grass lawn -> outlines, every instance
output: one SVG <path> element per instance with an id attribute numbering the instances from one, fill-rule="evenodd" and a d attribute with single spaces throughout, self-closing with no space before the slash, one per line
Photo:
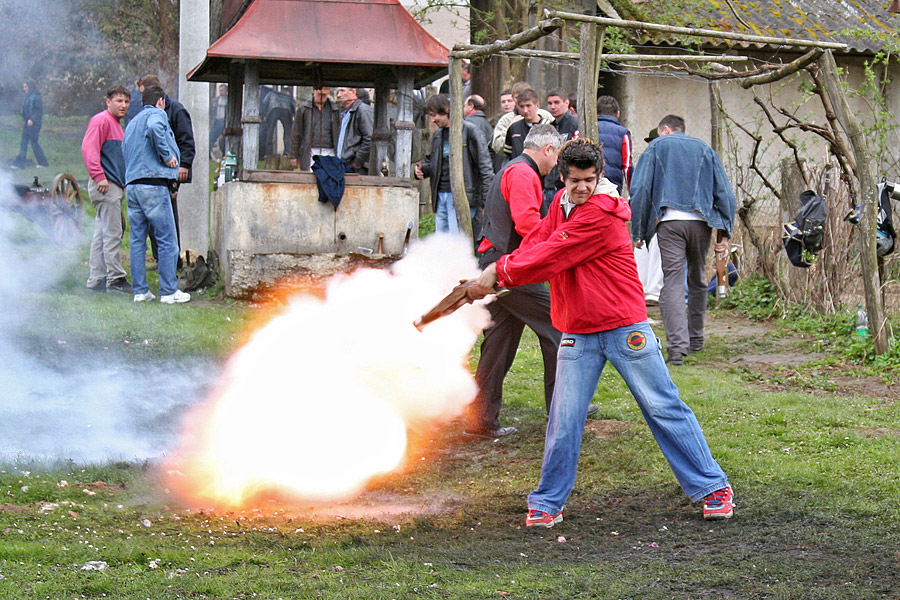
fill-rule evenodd
<path id="1" fill-rule="evenodd" d="M 503 420 L 520 428 L 520 434 L 499 442 L 465 442 L 457 425 L 419 434 L 419 445 L 404 472 L 373 485 L 359 500 L 321 510 L 281 504 L 259 512 L 217 514 L 180 507 L 146 465 L 124 463 L 36 468 L 25 463 L 6 465 L 0 475 L 0 576 L 0 598 L 528 598 L 900 598 L 900 516 L 896 500 L 900 492 L 900 415 L 893 397 L 860 396 L 846 379 L 824 374 L 835 386 L 790 385 L 789 366 L 742 364 L 743 355 L 803 351 L 803 341 L 782 339 L 771 329 L 749 329 L 727 339 L 713 333 L 705 351 L 674 371 L 675 380 L 703 426 L 714 453 L 734 482 L 738 507 L 734 520 L 705 523 L 681 492 L 619 376 L 611 369 L 603 376 L 595 400 L 603 408 L 585 432 L 579 477 L 562 523 L 549 531 L 524 529 L 525 497 L 538 481 L 544 425 L 540 357 L 535 337 L 527 334 L 510 378 Z M 124 339 L 141 338 L 154 341 L 120 348 L 130 362 L 144 364 L 192 354 L 221 360 L 239 341 L 252 316 L 250 307 L 213 302 L 185 305 L 172 320 L 172 306 L 138 310 L 122 297 L 92 296 L 63 282 L 54 292 L 28 298 L 48 318 L 19 332 L 17 340 L 42 360 L 52 362 L 58 351 L 58 329 L 73 321 L 103 323 L 101 330 L 81 325 L 69 327 L 67 351 L 83 352 L 86 360 Z M 722 313 L 714 318 L 724 332 L 736 317 Z M 83 570 L 90 561 L 104 561 L 104 570 Z"/>

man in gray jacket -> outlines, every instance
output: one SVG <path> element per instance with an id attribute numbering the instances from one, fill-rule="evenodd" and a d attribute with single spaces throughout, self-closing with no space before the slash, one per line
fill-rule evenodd
<path id="1" fill-rule="evenodd" d="M 432 139 L 431 151 L 424 161 L 416 165 L 415 174 L 418 179 L 431 178 L 432 201 L 435 213 L 435 231 L 454 233 L 459 232 L 455 209 L 450 183 L 449 157 L 450 153 L 449 118 L 450 107 L 449 96 L 445 94 L 438 94 L 428 99 L 423 108 L 437 128 Z M 480 235 L 484 201 L 493 179 L 493 169 L 485 140 L 472 123 L 463 121 L 463 162 L 466 193 L 470 207 L 474 239 L 478 240 Z"/>
<path id="2" fill-rule="evenodd" d="M 371 106 L 361 101 L 358 97 L 358 88 L 339 87 L 336 92 L 339 105 L 344 109 L 341 115 L 338 144 L 338 156 L 343 159 L 349 172 L 368 174 L 370 153 L 374 123 L 374 112 Z"/>
<path id="3" fill-rule="evenodd" d="M 632 212 L 632 237 L 637 247 L 649 242 L 655 233 L 658 239 L 663 273 L 663 283 L 659 303 L 667 338 L 668 363 L 681 366 L 685 355 L 703 350 L 707 286 L 704 269 L 713 227 L 723 233 L 723 239 L 716 243 L 716 252 L 727 252 L 736 207 L 735 197 L 719 157 L 713 149 L 700 139 L 686 136 L 684 120 L 676 115 L 668 115 L 660 121 L 657 130 L 659 135 L 642 154 L 633 175 L 630 188 Z M 688 300 L 686 313 L 684 298 L 685 267 L 687 263 Z"/>

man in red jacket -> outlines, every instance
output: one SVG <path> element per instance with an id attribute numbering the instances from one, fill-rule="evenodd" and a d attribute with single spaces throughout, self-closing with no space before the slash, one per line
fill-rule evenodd
<path id="1" fill-rule="evenodd" d="M 125 194 L 125 163 L 122 146 L 124 133 L 120 121 L 127 113 L 130 103 L 130 93 L 124 87 L 116 86 L 108 90 L 106 100 L 107 108 L 91 118 L 81 146 L 82 156 L 90 178 L 88 188 L 89 198 L 96 210 L 94 232 L 90 249 L 88 289 L 97 292 L 116 292 L 130 295 L 133 289 L 127 280 L 120 253 L 123 231 L 122 207 Z"/>
<path id="2" fill-rule="evenodd" d="M 694 413 L 680 398 L 663 359 L 659 342 L 648 323 L 642 286 L 637 274 L 627 222 L 631 217 L 630 206 L 617 194 L 615 185 L 602 177 L 603 155 L 601 147 L 581 138 L 564 146 L 559 156 L 559 166 L 566 187 L 557 194 L 546 218 L 530 232 L 515 251 L 501 257 L 483 271 L 472 297 L 488 295 L 496 284 L 507 288 L 550 280 L 551 288 L 551 317 L 554 326 L 562 332 L 556 379 L 546 437 L 540 486 L 528 496 L 529 510 L 525 526 L 551 527 L 562 520 L 562 511 L 574 485 L 581 442 L 588 407 L 606 362 L 613 364 L 636 399 L 657 442 L 682 487 L 693 502 L 704 498 L 703 514 L 706 519 L 731 518 L 733 510 L 732 491 L 725 473 L 712 457 Z"/>

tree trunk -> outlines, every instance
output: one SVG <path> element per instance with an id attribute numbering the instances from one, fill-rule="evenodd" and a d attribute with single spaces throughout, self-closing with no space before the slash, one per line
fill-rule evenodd
<path id="1" fill-rule="evenodd" d="M 819 61 L 822 72 L 824 85 L 833 105 L 837 118 L 849 139 L 857 165 L 859 182 L 859 198 L 861 209 L 859 224 L 860 255 L 866 304 L 870 327 L 873 336 L 876 355 L 885 354 L 889 349 L 889 343 L 886 319 L 884 314 L 880 291 L 880 280 L 877 265 L 876 238 L 878 198 L 876 196 L 876 184 L 870 157 L 866 145 L 863 132 L 855 115 L 852 111 L 839 78 L 837 68 L 830 50 L 825 52 Z"/>
<path id="2" fill-rule="evenodd" d="M 449 75 L 450 81 L 450 168 L 451 190 L 460 233 L 466 235 L 471 242 L 473 238 L 469 199 L 467 198 L 464 178 L 463 151 L 463 107 L 461 69 L 461 60 L 451 56 L 450 61 Z"/>

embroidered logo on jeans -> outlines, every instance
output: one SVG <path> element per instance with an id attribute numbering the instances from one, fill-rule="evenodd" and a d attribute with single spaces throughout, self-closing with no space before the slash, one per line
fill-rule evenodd
<path id="1" fill-rule="evenodd" d="M 573 347 L 575 344 L 575 339 L 571 338 L 563 338 L 560 343 L 561 348 L 562 347 Z"/>
<path id="2" fill-rule="evenodd" d="M 628 335 L 627 340 L 627 344 L 630 349 L 637 351 L 643 349 L 646 345 L 646 336 L 642 332 L 638 331 L 634 331 Z"/>

